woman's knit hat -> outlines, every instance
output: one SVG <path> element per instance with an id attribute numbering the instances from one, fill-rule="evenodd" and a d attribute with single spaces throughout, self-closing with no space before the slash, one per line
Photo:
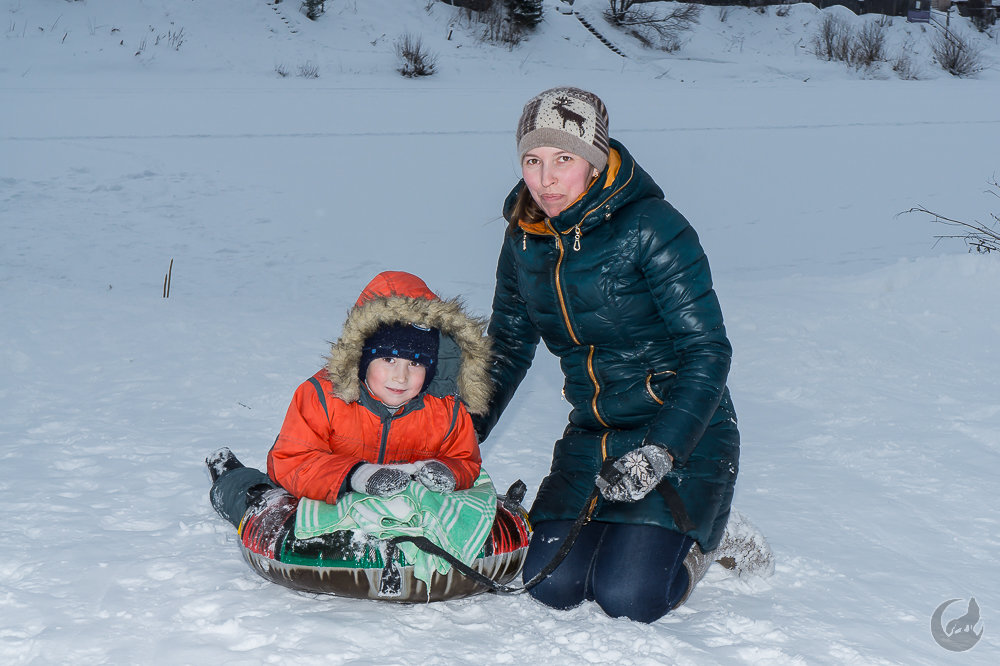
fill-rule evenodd
<path id="1" fill-rule="evenodd" d="M 574 87 L 557 87 L 545 91 L 528 101 L 523 110 L 516 132 L 519 158 L 523 160 L 524 155 L 532 149 L 545 146 L 554 147 L 579 155 L 601 172 L 605 167 L 609 152 L 608 127 L 609 121 L 606 107 L 597 95 Z"/>
<path id="2" fill-rule="evenodd" d="M 364 383 L 368 367 L 373 360 L 379 358 L 402 358 L 418 363 L 426 368 L 426 375 L 422 391 L 429 385 L 435 374 L 439 345 L 439 333 L 437 329 L 421 327 L 414 324 L 396 323 L 381 326 L 365 340 L 359 364 L 359 377 Z"/>

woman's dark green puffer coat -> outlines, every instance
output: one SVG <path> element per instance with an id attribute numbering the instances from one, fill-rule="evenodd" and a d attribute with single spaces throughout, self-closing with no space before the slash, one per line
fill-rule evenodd
<path id="1" fill-rule="evenodd" d="M 605 458 L 619 456 L 648 442 L 662 446 L 673 456 L 675 469 L 667 478 L 678 493 L 693 527 L 685 531 L 707 551 L 716 549 L 728 517 L 738 467 L 739 439 L 735 413 L 726 385 L 732 355 L 707 261 L 694 229 L 664 198 L 660 188 L 615 139 L 608 166 L 579 202 L 540 225 L 523 225 L 515 235 L 505 234 L 497 270 L 497 281 L 489 332 L 495 345 L 492 372 L 495 390 L 489 414 L 476 422 L 482 440 L 487 436 L 530 367 L 539 339 L 559 358 L 565 378 L 564 393 L 572 408 L 564 435 L 555 444 L 550 474 L 543 480 L 530 513 L 533 521 L 577 518 Z M 611 522 L 656 525 L 679 531 L 663 496 L 655 491 L 637 503 L 609 503 L 599 498 L 591 519 Z M 505 212 L 507 218 L 523 180 L 506 199 Z"/>

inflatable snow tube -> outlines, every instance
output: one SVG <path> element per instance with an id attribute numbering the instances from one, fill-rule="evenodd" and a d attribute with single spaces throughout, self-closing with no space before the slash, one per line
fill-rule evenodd
<path id="1" fill-rule="evenodd" d="M 486 586 L 467 577 L 453 568 L 445 575 L 434 571 L 428 584 L 414 576 L 413 567 L 406 562 L 401 552 L 396 552 L 393 566 L 399 577 L 392 595 L 380 594 L 385 567 L 385 542 L 349 531 L 339 531 L 307 539 L 297 539 L 294 534 L 295 518 L 299 500 L 281 489 L 271 489 L 248 510 L 238 528 L 243 556 L 253 570 L 265 579 L 294 590 L 354 598 L 407 603 L 422 603 L 467 597 L 489 591 Z M 506 584 L 521 573 L 530 536 L 530 527 L 525 510 L 520 504 L 499 495 L 495 520 L 484 545 L 471 568 L 498 583 Z"/>

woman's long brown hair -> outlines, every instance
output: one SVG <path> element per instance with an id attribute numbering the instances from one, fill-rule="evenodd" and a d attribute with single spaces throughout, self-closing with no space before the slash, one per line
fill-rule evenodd
<path id="1" fill-rule="evenodd" d="M 536 223 L 543 221 L 547 216 L 533 199 L 526 185 L 523 185 L 516 198 L 511 214 L 507 230 L 509 234 L 514 235 L 518 232 L 519 222 Z"/>

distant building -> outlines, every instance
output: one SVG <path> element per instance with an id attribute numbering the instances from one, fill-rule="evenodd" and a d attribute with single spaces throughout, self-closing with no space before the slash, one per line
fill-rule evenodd
<path id="1" fill-rule="evenodd" d="M 972 19 L 977 25 L 992 25 L 996 22 L 997 18 L 1000 13 L 1000 0 L 954 0 L 953 3 L 959 15 L 965 17 Z"/>
<path id="2" fill-rule="evenodd" d="M 821 9 L 836 5 L 843 6 L 859 15 L 872 13 L 893 16 L 906 16 L 913 0 L 810 0 L 811 3 Z"/>
<path id="3" fill-rule="evenodd" d="M 463 8 L 470 9 L 474 11 L 482 11 L 489 8 L 492 3 L 491 0 L 440 0 L 441 3 Z"/>
<path id="4" fill-rule="evenodd" d="M 929 23 L 931 15 L 931 0 L 911 0 L 907 15 L 907 21 L 914 23 Z"/>

